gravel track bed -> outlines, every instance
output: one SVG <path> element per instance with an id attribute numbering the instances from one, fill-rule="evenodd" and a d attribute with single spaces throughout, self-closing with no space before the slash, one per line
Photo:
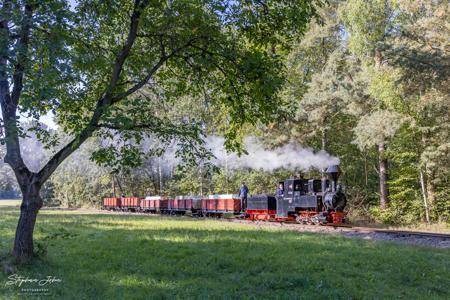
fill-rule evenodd
<path id="1" fill-rule="evenodd" d="M 450 248 L 450 237 L 438 237 L 417 235 L 413 233 L 409 233 L 381 232 L 373 231 L 369 228 L 365 229 L 346 227 L 318 226 L 314 225 L 307 225 L 272 222 L 236 220 L 228 220 L 237 223 L 260 227 L 273 227 L 302 232 L 315 232 L 319 233 L 341 235 L 352 238 L 361 238 L 367 240 L 391 241 L 406 244 L 432 247 L 437 248 Z"/>

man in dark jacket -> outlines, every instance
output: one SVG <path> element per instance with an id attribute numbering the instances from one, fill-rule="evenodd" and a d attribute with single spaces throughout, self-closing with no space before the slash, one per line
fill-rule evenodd
<path id="1" fill-rule="evenodd" d="M 281 197 L 285 196 L 284 195 L 284 185 L 283 183 L 279 183 L 279 184 L 276 190 L 276 196 Z"/>
<path id="2" fill-rule="evenodd" d="M 246 186 L 244 182 L 242 182 L 239 192 L 239 196 L 241 200 L 242 209 L 246 209 L 247 205 L 247 196 L 249 192 L 249 190 L 247 186 Z"/>

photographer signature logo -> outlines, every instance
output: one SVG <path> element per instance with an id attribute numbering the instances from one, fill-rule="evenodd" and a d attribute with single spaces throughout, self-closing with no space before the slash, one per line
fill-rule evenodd
<path id="1" fill-rule="evenodd" d="M 61 283 L 62 279 L 58 278 L 55 276 L 47 276 L 44 278 L 33 278 L 17 275 L 19 274 L 13 274 L 7 277 L 9 278 L 5 284 L 7 286 L 15 286 L 20 287 L 25 284 L 35 284 L 39 286 L 49 286 L 55 284 Z"/>

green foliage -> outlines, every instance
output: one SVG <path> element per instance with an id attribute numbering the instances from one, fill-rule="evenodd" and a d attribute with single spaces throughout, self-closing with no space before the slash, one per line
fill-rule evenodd
<path id="1" fill-rule="evenodd" d="M 400 112 L 407 112 L 406 106 L 403 100 L 403 93 L 400 79 L 401 75 L 400 70 L 387 66 L 383 66 L 378 68 L 369 67 L 368 69 L 370 80 L 368 88 L 368 94 L 375 99 L 380 102 L 380 106 L 389 109 Z"/>
<path id="2" fill-rule="evenodd" d="M 349 33 L 349 48 L 355 53 L 361 56 L 367 56 L 372 57 L 374 51 L 379 45 L 378 43 L 383 41 L 390 33 L 394 26 L 391 23 L 396 14 L 395 9 L 396 8 L 395 1 L 389 0 L 349 0 L 340 7 L 340 15 Z"/>
<path id="3" fill-rule="evenodd" d="M 283 170 L 277 170 L 273 172 L 268 172 L 261 170 L 244 169 L 230 170 L 222 168 L 215 172 L 207 174 L 203 168 L 192 168 L 187 170 L 177 171 L 171 179 L 167 183 L 166 189 L 169 194 L 174 195 L 184 195 L 188 194 L 193 195 L 222 194 L 237 194 L 241 183 L 244 182 L 249 188 L 250 194 L 267 193 L 274 193 L 279 180 L 283 180 L 292 177 L 291 171 Z"/>
<path id="4" fill-rule="evenodd" d="M 207 91 L 210 104 L 217 106 L 226 105 L 229 125 L 225 134 L 229 149 L 240 150 L 235 138 L 241 126 L 246 123 L 255 123 L 257 119 L 266 122 L 272 119 L 276 111 L 277 95 L 283 82 L 283 71 L 280 58 L 265 50 L 269 45 L 276 44 L 288 45 L 285 38 L 302 32 L 308 19 L 315 13 L 312 4 L 305 2 L 298 2 L 293 5 L 278 1 L 234 3 L 213 1 L 206 3 L 199 1 L 181 1 L 161 2 L 157 1 L 143 7 L 137 39 L 124 66 L 115 95 L 121 94 L 130 83 L 139 82 L 158 61 L 162 53 L 170 57 L 153 76 L 152 84 L 147 86 L 147 93 L 134 96 L 123 103 L 112 107 L 105 114 L 102 123 L 105 127 L 132 129 L 140 135 L 153 134 L 165 140 L 178 136 L 184 136 L 188 133 L 177 130 L 184 123 L 176 122 L 165 131 L 161 123 L 155 125 L 155 119 L 148 119 L 155 106 L 156 101 L 165 101 L 167 105 L 173 105 L 181 96 L 201 97 Z M 84 85 L 68 96 L 84 101 L 67 101 L 58 106 L 57 115 L 61 123 L 70 132 L 76 133 L 87 124 L 95 100 L 103 92 L 108 80 L 114 53 L 118 52 L 125 41 L 123 33 L 128 30 L 129 16 L 133 6 L 131 1 L 115 5 L 92 1 L 80 1 L 76 8 L 75 29 L 71 31 L 74 50 L 76 73 L 84 74 Z M 100 163 L 131 151 L 133 157 L 138 154 L 127 146 L 118 151 L 99 151 L 95 157 Z M 86 118 L 79 118 L 80 112 L 85 112 Z M 130 163 L 126 157 L 118 163 Z M 130 136 L 122 135 L 123 139 L 128 140 Z M 195 140 L 195 136 L 191 134 L 190 138 Z M 140 127 L 135 124 L 146 125 Z"/>
<path id="5" fill-rule="evenodd" d="M 389 111 L 379 110 L 381 111 L 376 111 L 369 115 L 363 117 L 359 120 L 357 125 L 354 129 L 355 135 L 355 143 L 362 149 L 366 149 L 384 142 L 390 138 L 392 138 L 404 123 L 406 121 L 404 117 L 398 113 Z"/>

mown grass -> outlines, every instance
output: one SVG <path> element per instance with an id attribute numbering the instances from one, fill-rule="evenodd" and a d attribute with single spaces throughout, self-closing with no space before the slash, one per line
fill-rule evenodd
<path id="1" fill-rule="evenodd" d="M 0 207 L 7 207 L 20 206 L 22 200 L 20 199 L 0 199 Z"/>
<path id="2" fill-rule="evenodd" d="M 50 296 L 40 296 L 44 299 L 172 299 L 203 298 L 222 299 L 236 298 L 253 299 L 392 299 L 396 298 L 413 299 L 450 299 L 450 252 L 446 250 L 411 246 L 326 235 L 285 231 L 269 228 L 261 228 L 211 220 L 121 215 L 83 214 L 68 212 L 42 211 L 39 216 L 36 231 L 36 238 L 39 243 L 49 242 L 46 255 L 30 264 L 20 267 L 15 273 L 35 279 L 55 276 L 63 281 L 47 286 Z M 16 209 L 0 209 L 0 243 L 4 258 L 11 246 L 18 214 Z M 5 286 L 9 276 L 0 272 L 0 299 L 19 299 L 28 298 L 17 294 L 22 289 L 16 286 Z"/>

